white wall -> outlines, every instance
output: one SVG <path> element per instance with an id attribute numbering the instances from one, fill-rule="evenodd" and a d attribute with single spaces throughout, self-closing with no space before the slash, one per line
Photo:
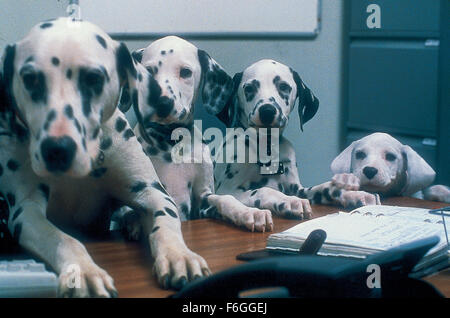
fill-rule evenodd
<path id="1" fill-rule="evenodd" d="M 194 44 L 208 52 L 232 74 L 241 71 L 246 67 L 256 61 L 263 58 L 272 58 L 290 66 L 298 72 L 304 81 L 313 91 L 320 100 L 320 105 L 318 113 L 304 128 L 304 133 L 300 131 L 297 112 L 293 113 L 289 124 L 284 135 L 294 143 L 299 165 L 300 178 L 304 186 L 310 186 L 328 180 L 331 176 L 329 165 L 339 150 L 339 125 L 341 114 L 341 43 L 343 20 L 343 2 L 339 0 L 322 0 L 321 23 L 321 31 L 315 39 L 279 39 L 275 38 L 235 39 L 218 39 L 212 38 L 191 40 Z M 65 14 L 67 0 L 58 1 L 54 0 L 0 0 L 0 47 L 2 51 L 5 45 L 16 41 L 25 35 L 29 28 L 40 21 Z M 153 39 L 143 39 L 126 41 L 130 49 L 140 48 L 148 45 Z M 136 15 L 141 11 L 136 10 Z"/>
<path id="2" fill-rule="evenodd" d="M 63 0 L 59 1 L 55 0 L 0 0 L 0 48 L 2 53 L 4 48 L 4 47 L 19 40 L 28 33 L 29 29 L 41 21 L 60 16 L 64 16 L 68 1 L 69 0 Z"/>

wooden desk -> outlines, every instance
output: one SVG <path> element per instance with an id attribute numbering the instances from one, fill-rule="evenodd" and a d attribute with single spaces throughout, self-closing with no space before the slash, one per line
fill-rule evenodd
<path id="1" fill-rule="evenodd" d="M 86 243 L 87 248 L 94 260 L 113 277 L 120 297 L 166 297 L 174 292 L 160 289 L 151 273 L 151 262 L 148 250 L 144 249 L 141 244 L 134 242 L 126 242 L 120 238 L 116 240 Z M 213 273 L 243 263 L 235 258 L 240 253 L 265 248 L 266 238 L 272 233 L 252 233 L 217 220 L 204 219 L 184 222 L 182 226 L 183 235 L 188 246 L 195 252 L 204 257 Z M 436 208 L 446 206 L 444 204 L 408 198 L 393 198 L 384 201 L 383 204 L 429 208 Z M 446 297 L 450 297 L 450 268 L 425 279 L 441 291 Z M 280 232 L 298 223 L 298 220 L 290 220 L 274 218 L 274 232 Z M 338 211 L 339 207 L 321 206 L 313 206 L 314 218 Z"/>

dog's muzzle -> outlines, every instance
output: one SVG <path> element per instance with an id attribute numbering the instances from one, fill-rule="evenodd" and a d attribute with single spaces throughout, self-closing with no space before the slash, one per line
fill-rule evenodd
<path id="1" fill-rule="evenodd" d="M 65 172 L 69 170 L 72 165 L 73 160 L 76 154 L 77 146 L 75 142 L 72 138 L 67 136 L 61 137 L 48 137 L 42 141 L 41 146 L 41 151 L 42 157 L 46 165 L 46 169 L 50 172 L 54 173 L 61 172 Z"/>
<path id="2" fill-rule="evenodd" d="M 275 116 L 277 112 L 276 108 L 273 105 L 269 104 L 264 104 L 258 109 L 260 121 L 264 126 L 268 126 L 272 124 L 275 118 Z"/>

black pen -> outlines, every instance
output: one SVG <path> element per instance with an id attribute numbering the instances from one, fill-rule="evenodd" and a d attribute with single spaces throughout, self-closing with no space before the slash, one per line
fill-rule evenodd
<path id="1" fill-rule="evenodd" d="M 318 251 L 319 251 L 325 240 L 327 236 L 326 232 L 322 229 L 318 229 L 313 231 L 309 234 L 307 238 L 300 248 L 298 253 L 302 255 L 316 255 Z"/>

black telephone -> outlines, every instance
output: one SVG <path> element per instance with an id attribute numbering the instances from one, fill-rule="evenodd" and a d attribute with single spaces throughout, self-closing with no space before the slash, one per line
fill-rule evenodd
<path id="1" fill-rule="evenodd" d="M 270 287 L 281 287 L 281 289 L 275 289 L 273 293 L 251 296 L 274 297 L 362 297 L 366 298 L 393 297 L 444 297 L 433 286 L 421 280 L 410 277 L 411 270 L 426 253 L 431 248 L 439 242 L 439 237 L 431 237 L 397 247 L 384 252 L 377 253 L 362 260 L 356 259 L 305 255 L 274 257 L 253 261 L 215 274 L 209 277 L 190 283 L 171 297 L 178 298 L 195 298 L 199 297 L 214 298 L 237 298 L 242 291 Z M 367 270 L 374 264 L 380 269 L 379 284 L 371 284 L 368 280 L 372 272 Z"/>

